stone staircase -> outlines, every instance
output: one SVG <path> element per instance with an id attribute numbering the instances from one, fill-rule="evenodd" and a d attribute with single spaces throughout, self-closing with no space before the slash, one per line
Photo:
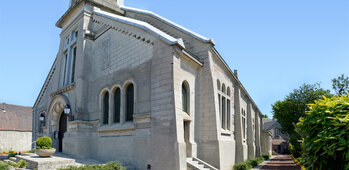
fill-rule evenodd
<path id="1" fill-rule="evenodd" d="M 188 169 L 197 170 L 220 170 L 216 168 L 201 160 L 195 157 L 190 157 L 192 158 L 187 158 L 187 165 Z"/>

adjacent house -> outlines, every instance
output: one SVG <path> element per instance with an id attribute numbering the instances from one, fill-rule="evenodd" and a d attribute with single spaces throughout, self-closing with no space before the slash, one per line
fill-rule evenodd
<path id="1" fill-rule="evenodd" d="M 32 108 L 30 107 L 21 106 L 3 103 L 0 103 L 0 152 L 7 152 L 11 150 L 18 152 L 19 151 L 27 151 L 31 150 L 32 138 Z"/>
<path id="2" fill-rule="evenodd" d="M 270 131 L 270 132 L 272 135 L 272 149 L 274 153 L 281 154 L 288 153 L 289 151 L 289 136 L 288 134 L 281 131 L 281 127 L 282 128 L 280 124 L 277 120 L 278 119 L 273 119 L 263 118 L 264 129 Z"/>
<path id="3" fill-rule="evenodd" d="M 121 161 L 134 166 L 135 169 L 180 170 L 213 166 L 222 170 L 231 170 L 234 164 L 261 155 L 262 113 L 238 78 L 238 71 L 232 71 L 215 48 L 214 41 L 187 29 L 153 12 L 123 6 L 123 0 L 71 0 L 69 8 L 56 24 L 61 30 L 59 51 L 33 107 L 33 141 L 40 136 L 50 136 L 53 140 L 53 145 L 58 151 L 71 156 L 89 158 L 104 161 Z"/>

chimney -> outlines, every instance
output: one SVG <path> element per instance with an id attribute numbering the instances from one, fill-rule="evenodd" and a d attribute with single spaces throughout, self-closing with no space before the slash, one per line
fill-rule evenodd
<path id="1" fill-rule="evenodd" d="M 234 71 L 234 75 L 238 80 L 238 70 L 236 68 Z"/>

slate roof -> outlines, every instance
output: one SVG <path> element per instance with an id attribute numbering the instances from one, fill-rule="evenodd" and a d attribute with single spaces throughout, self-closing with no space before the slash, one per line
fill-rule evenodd
<path id="1" fill-rule="evenodd" d="M 275 123 L 277 123 L 277 119 L 275 119 L 263 118 L 262 122 L 263 120 L 263 128 L 266 130 L 270 130 Z"/>
<path id="2" fill-rule="evenodd" d="M 3 103 L 0 103 L 0 131 L 32 131 L 32 108 L 30 107 L 21 106 Z"/>

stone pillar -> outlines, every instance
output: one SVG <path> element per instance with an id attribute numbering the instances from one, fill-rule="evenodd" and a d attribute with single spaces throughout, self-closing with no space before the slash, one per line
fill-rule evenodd
<path id="1" fill-rule="evenodd" d="M 244 161 L 243 142 L 243 135 L 242 137 L 243 132 L 241 118 L 241 109 L 240 105 L 241 93 L 239 83 L 234 83 L 234 99 L 235 117 L 235 137 L 236 147 L 236 151 L 235 155 L 236 163 L 242 162 Z"/>
<path id="2" fill-rule="evenodd" d="M 253 159 L 255 156 L 255 142 L 254 144 L 255 138 L 254 140 L 255 136 L 254 134 L 253 123 L 254 115 L 252 113 L 252 105 L 251 101 L 248 101 L 247 108 L 247 135 L 248 153 L 248 159 Z"/>
<path id="3" fill-rule="evenodd" d="M 256 110 L 255 117 L 255 125 L 256 141 L 256 156 L 260 156 L 262 155 L 261 152 L 261 132 L 260 125 L 262 121 L 262 117 L 261 117 L 259 112 L 257 111 Z"/>

